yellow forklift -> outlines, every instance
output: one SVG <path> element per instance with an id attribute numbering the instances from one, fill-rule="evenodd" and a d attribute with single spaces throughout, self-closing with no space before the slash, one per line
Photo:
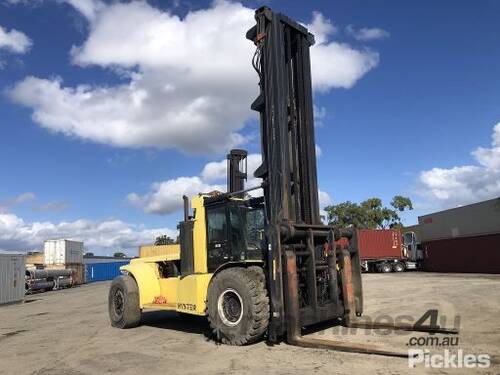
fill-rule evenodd
<path id="1" fill-rule="evenodd" d="M 320 219 L 317 182 L 309 47 L 314 44 L 314 38 L 305 27 L 264 6 L 255 13 L 256 24 L 245 35 L 257 46 L 252 63 L 259 77 L 260 94 L 250 106 L 260 115 L 262 165 L 255 171 L 255 177 L 262 179 L 262 185 L 245 190 L 246 170 L 246 151 L 233 149 L 228 156 L 228 193 L 201 193 L 190 200 L 184 196 L 184 220 L 179 223 L 179 245 L 169 245 L 167 255 L 135 259 L 121 269 L 124 274 L 113 281 L 109 293 L 109 313 L 112 326 L 120 328 L 130 328 L 140 325 L 142 309 L 162 309 L 208 317 L 215 339 L 230 345 L 245 345 L 266 337 L 269 342 L 274 343 L 284 340 L 293 345 L 388 355 L 405 355 L 360 344 L 303 337 L 301 328 L 328 321 L 349 326 L 367 327 L 355 319 L 362 314 L 363 306 L 360 264 L 355 230 L 324 225 Z M 334 242 L 342 237 L 349 238 L 349 247 L 341 250 Z M 263 189 L 263 197 L 250 199 L 247 193 L 254 189 Z M 443 332 L 439 327 L 425 327 L 420 325 L 417 330 Z M 416 329 L 412 325 L 389 328 Z"/>

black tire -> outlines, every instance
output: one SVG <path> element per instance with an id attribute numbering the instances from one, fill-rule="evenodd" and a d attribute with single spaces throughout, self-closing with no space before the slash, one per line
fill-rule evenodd
<path id="1" fill-rule="evenodd" d="M 392 266 L 394 272 L 403 272 L 405 269 L 405 265 L 403 263 L 399 262 L 395 262 Z"/>
<path id="2" fill-rule="evenodd" d="M 112 282 L 109 293 L 108 300 L 108 308 L 111 325 L 114 327 L 123 329 L 136 327 L 140 324 L 141 318 L 141 312 L 139 302 L 139 290 L 136 281 L 130 276 L 117 276 Z"/>
<path id="3" fill-rule="evenodd" d="M 212 278 L 208 292 L 208 319 L 215 338 L 225 344 L 241 346 L 252 343 L 262 338 L 267 329 L 269 318 L 269 303 L 263 270 L 259 267 L 244 268 L 236 267 L 223 270 Z"/>
<path id="4" fill-rule="evenodd" d="M 383 262 L 379 267 L 380 272 L 384 273 L 388 273 L 392 272 L 392 268 L 390 264 L 386 262 Z"/>

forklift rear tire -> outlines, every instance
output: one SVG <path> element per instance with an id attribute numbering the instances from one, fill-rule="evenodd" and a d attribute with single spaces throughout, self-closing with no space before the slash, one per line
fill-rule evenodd
<path id="1" fill-rule="evenodd" d="M 263 270 L 259 267 L 252 267 L 246 268 L 236 267 L 223 270 L 214 276 L 210 284 L 208 292 L 208 316 L 211 328 L 217 340 L 229 345 L 245 345 L 260 340 L 267 329 L 269 318 L 269 303 Z"/>
<path id="2" fill-rule="evenodd" d="M 131 276 L 126 275 L 116 277 L 112 282 L 109 293 L 108 299 L 109 315 L 112 327 L 114 327 L 123 329 L 136 327 L 140 324 L 141 318 L 141 312 L 139 302 L 139 290 L 136 281 Z"/>

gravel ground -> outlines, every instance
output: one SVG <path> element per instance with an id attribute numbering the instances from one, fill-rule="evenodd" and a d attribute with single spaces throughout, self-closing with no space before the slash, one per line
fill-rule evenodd
<path id="1" fill-rule="evenodd" d="M 417 319 L 429 309 L 437 309 L 446 326 L 454 326 L 456 315 L 460 320 L 459 344 L 454 350 L 461 349 L 465 353 L 488 353 L 491 358 L 491 367 L 487 369 L 429 369 L 420 363 L 410 370 L 406 359 L 293 347 L 286 344 L 270 346 L 263 342 L 244 347 L 232 347 L 216 344 L 207 338 L 208 325 L 205 319 L 166 312 L 148 312 L 143 315 L 143 326 L 130 330 L 121 330 L 110 327 L 107 314 L 107 296 L 109 282 L 97 283 L 66 290 L 29 296 L 24 304 L 0 306 L 0 374 L 73 374 L 101 374 L 108 373 L 131 374 L 305 374 L 313 373 L 344 374 L 420 374 L 424 373 L 461 374 L 481 373 L 488 374 L 500 374 L 500 275 L 435 274 L 414 272 L 399 274 L 364 274 L 363 279 L 366 317 L 372 319 Z M 428 335 L 404 332 L 397 335 L 383 330 L 346 332 L 338 327 L 311 333 L 326 338 L 375 344 L 384 348 L 406 352 L 410 338 Z M 429 348 L 434 353 L 443 353 L 443 347 Z"/>

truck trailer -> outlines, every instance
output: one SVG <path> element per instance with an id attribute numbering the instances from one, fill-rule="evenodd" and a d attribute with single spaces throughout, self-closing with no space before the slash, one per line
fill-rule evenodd
<path id="1" fill-rule="evenodd" d="M 442 211 L 418 217 L 418 227 L 407 228 L 404 233 L 404 242 L 409 251 L 416 253 L 423 270 L 439 272 L 457 272 L 500 273 L 500 197 L 477 203 Z"/>
<path id="2" fill-rule="evenodd" d="M 417 269 L 416 257 L 411 254 L 403 243 L 400 229 L 357 229 L 358 248 L 360 256 L 361 268 L 363 272 L 381 272 L 385 273 L 394 272 L 401 272 L 412 269 Z M 344 238 L 338 241 L 341 247 L 346 248 L 348 244 L 348 240 Z"/>

